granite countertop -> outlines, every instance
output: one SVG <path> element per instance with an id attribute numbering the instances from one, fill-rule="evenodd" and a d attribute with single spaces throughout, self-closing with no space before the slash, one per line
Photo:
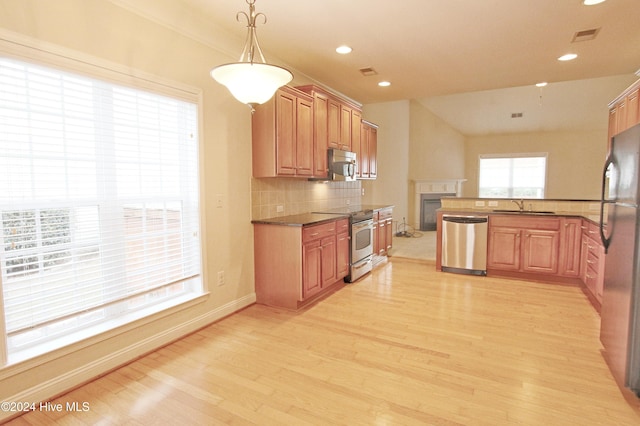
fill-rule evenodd
<path id="1" fill-rule="evenodd" d="M 346 214 L 336 214 L 314 213 L 304 213 L 302 214 L 292 215 L 269 218 L 254 220 L 250 221 L 254 224 L 267 224 L 272 225 L 295 226 L 301 226 L 313 225 L 350 217 Z"/>
<path id="2" fill-rule="evenodd" d="M 487 209 L 454 208 L 441 208 L 436 211 L 446 214 L 463 214 L 484 216 L 489 215 L 512 215 L 517 216 L 521 215 L 541 217 L 582 217 L 595 223 L 599 223 L 599 212 L 596 214 L 588 214 L 566 211 L 555 211 L 551 214 L 539 213 L 526 211 L 526 210 L 521 213 L 517 210 L 501 211 L 495 211 Z"/>
<path id="3" fill-rule="evenodd" d="M 318 212 L 314 212 L 292 215 L 252 220 L 251 223 L 256 224 L 264 224 L 290 226 L 304 226 L 313 225 L 349 217 L 349 212 L 354 212 L 366 209 L 376 211 L 388 208 L 392 208 L 395 206 L 382 204 L 383 205 L 359 205 L 347 206 L 340 208 L 329 209 L 326 213 Z"/>

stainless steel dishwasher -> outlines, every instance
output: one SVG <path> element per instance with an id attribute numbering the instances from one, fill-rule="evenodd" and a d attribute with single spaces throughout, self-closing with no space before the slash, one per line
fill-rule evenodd
<path id="1" fill-rule="evenodd" d="M 488 216 L 472 216 L 450 215 L 444 214 L 442 218 L 442 253 L 441 262 L 442 270 L 448 272 L 478 275 L 486 275 L 487 250 Z"/>

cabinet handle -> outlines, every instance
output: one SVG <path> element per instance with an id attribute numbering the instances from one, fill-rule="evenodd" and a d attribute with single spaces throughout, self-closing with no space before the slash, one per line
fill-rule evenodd
<path id="1" fill-rule="evenodd" d="M 587 263 L 590 264 L 594 264 L 597 263 L 591 260 L 587 259 Z"/>

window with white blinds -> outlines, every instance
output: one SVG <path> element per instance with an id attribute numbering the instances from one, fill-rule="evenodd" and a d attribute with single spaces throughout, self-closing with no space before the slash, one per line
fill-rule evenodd
<path id="1" fill-rule="evenodd" d="M 198 141 L 198 107 L 195 103 L 12 59 L 0 57 L 0 275 L 6 356 L 38 347 L 41 352 L 62 346 L 97 325 L 122 324 L 116 319 L 133 318 L 175 305 L 202 293 L 199 218 Z"/>

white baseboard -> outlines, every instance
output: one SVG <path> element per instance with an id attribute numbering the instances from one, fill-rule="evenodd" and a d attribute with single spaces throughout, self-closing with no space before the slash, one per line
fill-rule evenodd
<path id="1" fill-rule="evenodd" d="M 40 401 L 47 401 L 65 393 L 76 387 L 88 382 L 116 368 L 126 364 L 144 355 L 198 330 L 240 310 L 256 302 L 256 295 L 253 293 L 233 301 L 214 310 L 177 325 L 112 353 L 107 356 L 97 359 L 87 364 L 82 365 L 75 369 L 41 383 L 33 387 L 6 398 L 6 401 L 33 402 L 37 409 Z M 0 410 L 0 424 L 17 414 Z M 84 401 L 80 401 L 81 406 Z"/>

